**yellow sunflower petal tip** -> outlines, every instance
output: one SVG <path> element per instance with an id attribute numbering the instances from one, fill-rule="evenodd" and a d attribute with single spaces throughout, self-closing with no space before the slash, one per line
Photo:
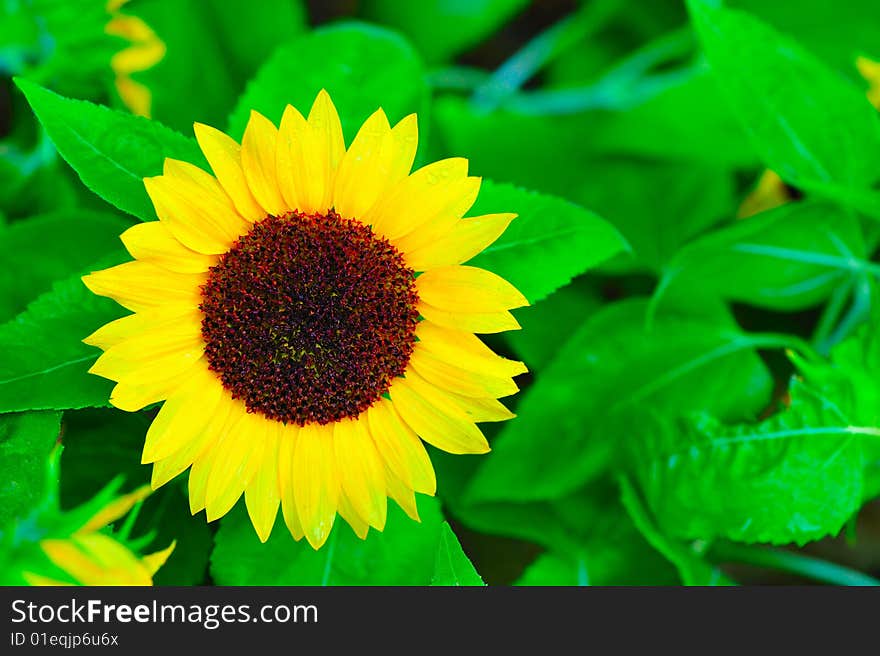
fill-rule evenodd
<path id="1" fill-rule="evenodd" d="M 186 163 L 167 162 L 164 170 L 182 174 L 143 180 L 159 214 L 158 233 L 133 254 L 139 264 L 115 269 L 107 285 L 83 277 L 92 292 L 110 295 L 136 311 L 137 320 L 113 326 L 110 338 L 95 339 L 104 350 L 124 340 L 130 348 L 114 351 L 113 366 L 101 371 L 119 382 L 111 397 L 131 409 L 163 401 L 145 440 L 142 462 L 153 464 L 153 490 L 190 468 L 189 502 L 192 515 L 204 510 L 209 521 L 222 517 L 243 494 L 259 540 L 267 541 L 280 503 L 289 532 L 317 549 L 325 544 L 338 512 L 361 537 L 386 526 L 386 495 L 418 522 L 415 493 L 435 494 L 436 481 L 422 440 L 454 453 L 486 453 L 491 449 L 476 424 L 513 417 L 496 399 L 519 390 L 512 377 L 528 370 L 495 354 L 474 334 L 520 328 L 509 309 L 529 305 L 525 296 L 499 276 L 463 263 L 490 245 L 516 215 L 492 215 L 480 224 L 465 217 L 478 194 L 481 178 L 469 178 L 466 158 L 451 158 L 411 173 L 417 142 L 417 115 L 410 114 L 392 128 L 376 118 L 346 149 L 330 94 L 319 91 L 307 122 L 292 106 L 285 111 L 280 130 L 258 112 L 252 110 L 243 145 L 199 122 L 193 129 L 217 177 L 199 175 Z M 416 342 L 430 352 L 460 354 L 414 371 Z M 331 445 L 342 422 L 356 426 L 341 451 Z M 343 296 L 347 307 L 344 317 L 332 310 Z M 351 464 L 372 463 L 368 470 Z"/>

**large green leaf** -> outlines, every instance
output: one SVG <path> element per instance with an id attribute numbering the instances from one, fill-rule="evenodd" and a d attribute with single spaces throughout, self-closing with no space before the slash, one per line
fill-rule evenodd
<path id="1" fill-rule="evenodd" d="M 686 246 L 668 263 L 655 296 L 657 302 L 665 294 L 706 294 L 779 310 L 796 310 L 811 306 L 824 299 L 838 285 L 868 265 L 859 222 L 852 215 L 835 205 L 807 201 L 787 204 L 720 229 Z"/>
<path id="2" fill-rule="evenodd" d="M 830 354 L 830 361 L 826 363 L 809 363 L 799 360 L 797 364 L 810 384 L 818 388 L 825 397 L 832 398 L 853 425 L 880 428 L 880 332 L 880 305 L 875 285 L 871 293 L 871 312 L 867 321 L 855 334 L 834 346 Z M 873 499 L 880 494 L 880 438 L 860 438 L 864 459 L 864 499 Z"/>
<path id="3" fill-rule="evenodd" d="M 520 539 L 544 547 L 560 559 L 573 566 L 568 571 L 579 574 L 593 585 L 671 584 L 677 581 L 675 573 L 667 561 L 650 546 L 640 534 L 619 501 L 617 489 L 609 480 L 602 479 L 562 498 L 545 501 L 517 503 L 501 502 L 471 504 L 457 497 L 458 481 L 452 480 L 448 464 L 462 459 L 439 458 L 434 454 L 433 459 L 438 475 L 438 486 L 444 495 L 444 501 L 450 513 L 462 524 L 479 533 Z M 562 581 L 544 579 L 535 572 L 525 584 L 558 584 Z"/>
<path id="4" fill-rule="evenodd" d="M 8 227 L 0 227 L 0 321 L 5 321 L 24 309 L 28 302 L 49 289 L 52 282 L 76 273 L 84 273 L 87 266 L 119 247 L 119 236 L 130 224 L 119 216 L 75 210 L 68 210 L 16 222 Z"/>
<path id="5" fill-rule="evenodd" d="M 855 78 L 857 74 L 854 65 L 856 57 L 866 54 L 880 55 L 880 30 L 876 29 L 879 20 L 876 0 L 848 0 L 844 3 L 829 2 L 825 0 L 777 0 L 771 3 L 764 0 L 728 0 L 725 4 L 733 8 L 746 10 L 783 32 L 791 35 L 822 59 L 834 65 L 841 72 Z"/>
<path id="6" fill-rule="evenodd" d="M 471 260 L 471 264 L 491 270 L 511 282 L 533 303 L 542 299 L 580 274 L 628 248 L 627 243 L 615 228 L 603 219 L 589 211 L 562 199 L 508 185 L 496 184 L 486 180 L 482 185 L 478 200 L 470 211 L 472 215 L 502 212 L 513 212 L 519 215 L 499 239 Z"/>
<path id="7" fill-rule="evenodd" d="M 570 197 L 599 213 L 620 230 L 632 247 L 632 253 L 625 254 L 604 265 L 602 269 L 616 273 L 635 271 L 659 272 L 681 245 L 719 221 L 731 215 L 734 209 L 732 177 L 729 171 L 709 165 L 696 167 L 674 162 L 656 162 L 617 157 L 596 159 L 593 165 L 602 175 L 588 176 L 571 189 Z"/>
<path id="8" fill-rule="evenodd" d="M 31 412 L 0 415 L 0 529 L 12 520 L 24 517 L 44 498 L 48 457 L 59 436 L 61 416 L 60 412 Z"/>
<path id="9" fill-rule="evenodd" d="M 484 582 L 463 550 L 455 534 L 447 522 L 443 522 L 440 531 L 440 537 L 436 557 L 434 573 L 431 582 L 431 586 L 483 586 Z"/>
<path id="10" fill-rule="evenodd" d="M 438 504 L 433 498 L 419 497 L 420 523 L 414 522 L 393 504 L 389 505 L 387 523 L 383 533 L 371 531 L 366 540 L 360 540 L 342 519 L 338 519 L 326 544 L 317 552 L 304 540 L 295 542 L 279 517 L 268 542 L 261 544 L 241 503 L 222 520 L 211 558 L 211 575 L 219 585 L 429 585 L 434 573 L 442 520 Z"/>
<path id="11" fill-rule="evenodd" d="M 450 2 L 446 0 L 432 0 L 415 3 L 402 3 L 397 0 L 368 0 L 362 4 L 365 17 L 400 30 L 409 37 L 429 63 L 441 62 L 477 43 L 496 29 L 514 14 L 528 4 L 527 0 L 472 0 L 468 2 Z"/>
<path id="12" fill-rule="evenodd" d="M 670 310 L 656 317 L 651 327 L 646 326 L 646 302 L 640 298 L 609 305 L 588 319 L 538 377 L 517 406 L 518 417 L 505 425 L 469 490 L 473 501 L 548 499 L 574 490 L 606 467 L 610 458 L 638 427 L 639 414 L 649 411 L 674 413 L 692 410 L 709 410 L 728 417 L 751 417 L 766 403 L 772 384 L 767 371 L 755 353 L 756 339 L 740 332 L 722 312 L 697 316 L 690 311 Z"/>
<path id="13" fill-rule="evenodd" d="M 669 533 L 687 539 L 724 537 L 742 542 L 802 543 L 836 533 L 858 508 L 862 497 L 862 452 L 860 440 L 880 438 L 880 429 L 854 426 L 833 402 L 796 380 L 791 387 L 791 407 L 758 424 L 726 425 L 705 414 L 676 424 L 661 422 L 652 430 L 632 436 L 632 452 L 641 488 L 660 525 Z"/>
<path id="14" fill-rule="evenodd" d="M 151 220 L 157 217 L 143 184 L 143 178 L 160 174 L 166 157 L 202 164 L 204 160 L 194 140 L 185 137 L 154 121 L 113 110 L 84 101 L 65 98 L 24 79 L 17 79 L 16 83 L 24 93 L 38 118 L 64 159 L 73 167 L 87 187 L 111 204 L 143 220 Z"/>
<path id="15" fill-rule="evenodd" d="M 380 27 L 357 23 L 344 23 L 321 28 L 281 45 L 248 85 L 230 118 L 229 132 L 236 138 L 243 134 L 251 110 L 260 111 L 277 125 L 287 104 L 307 113 L 318 92 L 326 88 L 338 110 L 347 141 L 351 140 L 364 120 L 381 106 L 392 123 L 413 112 L 419 112 L 423 129 L 427 126 L 424 115 L 427 101 L 427 92 L 421 62 L 409 43 L 398 35 Z"/>
<path id="16" fill-rule="evenodd" d="M 33 409 L 66 409 L 107 405 L 112 382 L 86 372 L 99 353 L 80 341 L 100 326 L 121 316 L 123 310 L 111 300 L 95 296 L 82 283 L 78 276 L 53 284 L 53 288 L 33 301 L 24 312 L 0 327 L 0 349 L 5 354 L 0 361 L 0 413 Z"/>
<path id="17" fill-rule="evenodd" d="M 746 13 L 711 7 L 702 0 L 689 0 L 689 6 L 694 24 L 715 76 L 765 164 L 790 183 L 829 197 L 844 198 L 880 216 L 880 200 L 864 192 L 880 175 L 880 118 L 868 102 L 862 91 L 805 50 L 793 40 Z"/>

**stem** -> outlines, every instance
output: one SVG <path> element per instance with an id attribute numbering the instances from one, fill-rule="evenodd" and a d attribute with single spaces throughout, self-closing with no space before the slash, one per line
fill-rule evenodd
<path id="1" fill-rule="evenodd" d="M 490 74 L 481 69 L 463 66 L 451 66 L 433 70 L 427 73 L 427 82 L 433 89 L 443 91 L 471 91 L 487 83 Z"/>
<path id="2" fill-rule="evenodd" d="M 810 579 L 834 585 L 849 586 L 880 586 L 880 581 L 866 574 L 850 568 L 813 557 L 772 548 L 743 545 L 727 542 L 713 544 L 708 553 L 709 558 L 716 562 L 738 562 L 792 573 Z"/>
<path id="3" fill-rule="evenodd" d="M 862 323 L 871 311 L 871 284 L 865 275 L 856 281 L 853 302 L 847 314 L 843 316 L 833 333 L 828 337 L 827 344 L 828 349 L 842 341 L 851 334 L 855 327 Z"/>
<path id="4" fill-rule="evenodd" d="M 829 338 L 840 318 L 846 303 L 853 289 L 854 281 L 850 279 L 835 289 L 820 318 L 811 340 L 817 351 L 823 355 L 827 355 L 832 345 Z"/>
<path id="5" fill-rule="evenodd" d="M 749 339 L 752 346 L 756 348 L 775 348 L 788 349 L 797 351 L 808 360 L 816 361 L 823 359 L 810 343 L 800 337 L 795 335 L 774 333 L 744 333 Z"/>
<path id="6" fill-rule="evenodd" d="M 485 109 L 492 109 L 498 106 L 504 99 L 512 94 L 557 56 L 578 42 L 599 30 L 613 15 L 621 4 L 621 0 L 596 0 L 586 4 L 579 10 L 558 22 L 535 37 L 503 63 L 484 84 L 476 89 L 473 97 L 475 102 Z"/>

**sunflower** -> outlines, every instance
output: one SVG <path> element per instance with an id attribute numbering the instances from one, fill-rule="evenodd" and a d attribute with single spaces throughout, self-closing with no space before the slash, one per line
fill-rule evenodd
<path id="1" fill-rule="evenodd" d="M 0 582 L 5 585 L 17 585 L 23 582 L 35 586 L 80 585 L 152 585 L 152 576 L 165 562 L 175 547 L 174 543 L 161 551 L 144 556 L 137 555 L 122 541 L 100 530 L 123 516 L 152 491 L 146 486 L 129 494 L 101 503 L 111 488 L 106 489 L 99 499 L 58 518 L 55 528 L 47 530 L 38 543 L 38 553 L 34 554 L 27 548 L 30 543 L 26 538 L 34 531 L 32 526 L 19 535 L 13 535 L 13 547 L 5 551 L 11 561 L 2 568 L 12 578 Z M 69 531 L 68 522 L 74 520 L 74 531 Z M 16 562 L 21 562 L 23 571 L 17 572 Z M 96 501 L 102 505 L 94 511 Z M 82 515 L 83 521 L 76 521 Z"/>
<path id="2" fill-rule="evenodd" d="M 510 283 L 488 271 L 463 264 L 499 237 L 516 215 L 494 214 L 463 218 L 477 197 L 481 179 L 469 176 L 465 158 L 444 159 L 410 173 L 418 140 L 415 114 L 391 127 L 381 108 L 369 117 L 346 150 L 338 114 L 327 92 L 320 91 L 306 119 L 288 104 L 279 126 L 252 111 L 241 144 L 213 128 L 196 123 L 195 136 L 215 176 L 189 163 L 166 159 L 163 175 L 144 180 L 160 221 L 133 226 L 120 237 L 135 260 L 82 278 L 92 292 L 109 297 L 135 313 L 102 327 L 84 341 L 105 351 L 89 371 L 117 382 L 109 401 L 127 412 L 164 400 L 146 436 L 142 462 L 153 463 L 152 486 L 161 486 L 188 468 L 191 512 L 205 511 L 209 522 L 226 514 L 242 495 L 259 539 L 268 540 L 280 505 L 289 533 L 318 549 L 325 542 L 338 512 L 360 538 L 385 526 L 387 496 L 418 520 L 414 492 L 433 495 L 437 484 L 423 441 L 454 454 L 481 454 L 490 448 L 477 423 L 510 419 L 514 415 L 497 399 L 519 391 L 512 377 L 527 371 L 523 364 L 498 356 L 474 335 L 520 328 L 509 310 L 528 303 Z"/>
<path id="3" fill-rule="evenodd" d="M 166 45 L 140 17 L 120 13 L 120 8 L 130 0 L 109 0 L 105 8 L 111 17 L 104 30 L 107 34 L 125 39 L 130 45 L 116 53 L 111 59 L 111 67 L 115 74 L 115 84 L 117 92 L 124 105 L 134 114 L 149 117 L 151 113 L 152 95 L 148 87 L 132 79 L 131 75 L 149 69 L 162 60 L 166 53 Z"/>

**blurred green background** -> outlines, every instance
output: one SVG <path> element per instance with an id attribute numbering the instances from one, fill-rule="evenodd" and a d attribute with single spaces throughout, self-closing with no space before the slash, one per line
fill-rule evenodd
<path id="1" fill-rule="evenodd" d="M 337 102 L 370 110 L 382 103 L 393 120 L 419 110 L 421 164 L 450 155 L 467 157 L 474 175 L 548 194 L 533 220 L 558 233 L 531 256 L 554 282 L 517 315 L 524 330 L 486 341 L 530 366 L 512 403 L 518 419 L 486 428 L 494 452 L 486 458 L 461 458 L 433 451 L 441 509 L 484 582 L 491 584 L 873 583 L 880 566 L 880 437 L 848 429 L 880 427 L 880 353 L 876 348 L 880 147 L 880 120 L 869 102 L 880 99 L 880 9 L 876 0 L 733 0 L 725 2 L 666 0 L 499 0 L 357 1 L 132 0 L 117 7 L 93 1 L 7 0 L 0 5 L 0 323 L 0 412 L 56 412 L 63 436 L 61 503 L 80 504 L 120 472 L 132 487 L 150 478 L 138 455 L 151 411 L 131 414 L 12 386 L 27 351 L 43 354 L 98 327 L 92 317 L 34 319 L 33 302 L 116 255 L 118 234 L 134 220 L 91 192 L 57 151 L 12 78 L 17 75 L 68 97 L 141 113 L 189 137 L 194 120 L 235 131 L 246 105 L 269 79 L 302 109 L 317 88 L 343 80 L 353 97 L 331 90 Z M 311 583 L 292 566 L 281 575 L 259 562 L 268 554 L 314 567 L 313 556 L 276 533 L 263 552 L 239 508 L 217 526 L 189 516 L 183 480 L 148 499 L 137 522 L 158 547 L 178 537 L 179 547 L 156 581 L 169 584 Z M 348 541 L 337 555 L 340 583 L 407 583 L 417 543 L 390 537 L 377 548 Z M 19 462 L 15 415 L 0 415 L 0 470 L 21 484 L 5 491 L 6 523 L 27 515 L 37 496 L 20 490 L 39 485 Z M 627 241 L 631 249 L 597 265 L 588 241 L 565 242 L 573 203 L 607 220 Z M 86 364 L 47 385 L 67 389 L 87 384 Z M 40 455 L 55 441 L 51 428 L 28 449 Z M 356 35 L 338 39 L 332 25 L 353 19 Z M 118 16 L 136 17 L 115 31 L 106 26 Z M 357 128 L 342 115 L 347 138 Z"/>

